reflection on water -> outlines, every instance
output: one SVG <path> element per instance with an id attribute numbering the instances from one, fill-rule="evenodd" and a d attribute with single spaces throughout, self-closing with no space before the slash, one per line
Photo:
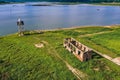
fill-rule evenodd
<path id="1" fill-rule="evenodd" d="M 115 7 L 111 6 L 96 6 L 84 4 L 78 5 L 63 5 L 45 6 L 27 6 L 24 4 L 9 4 L 7 5 L 0 5 L 0 35 L 4 35 L 17 32 L 17 28 L 16 23 L 18 17 L 20 17 L 24 20 L 25 24 L 25 26 L 24 26 L 26 30 L 43 29 L 41 30 L 48 29 L 65 28 L 67 27 L 76 26 L 95 25 L 107 25 L 116 24 L 120 24 L 120 7 L 116 6 Z"/>

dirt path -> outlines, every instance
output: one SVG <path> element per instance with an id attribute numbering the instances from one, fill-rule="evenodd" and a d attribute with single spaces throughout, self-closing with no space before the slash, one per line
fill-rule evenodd
<path id="1" fill-rule="evenodd" d="M 46 45 L 48 46 L 46 47 L 50 47 L 48 49 L 48 53 L 57 57 L 65 63 L 67 67 L 78 79 L 79 80 L 89 80 L 86 78 L 88 78 L 87 74 L 84 73 L 76 68 L 72 67 L 68 62 L 61 57 L 60 56 L 56 51 L 49 43 L 45 41 L 41 41 L 42 42 Z M 40 39 L 35 37 L 35 39 L 39 39 L 40 40 Z"/>
<path id="2" fill-rule="evenodd" d="M 99 32 L 90 34 L 80 35 L 80 37 L 87 37 L 96 35 L 101 34 L 113 32 L 114 31 L 106 31 L 102 32 Z"/>
<path id="3" fill-rule="evenodd" d="M 88 75 L 87 77 L 87 75 L 76 68 L 74 68 L 69 64 L 65 61 L 63 61 L 67 64 L 66 65 L 71 72 L 80 80 L 87 80 Z"/>

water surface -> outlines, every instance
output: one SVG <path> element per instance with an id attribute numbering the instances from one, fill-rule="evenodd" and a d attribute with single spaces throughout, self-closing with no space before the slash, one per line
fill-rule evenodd
<path id="1" fill-rule="evenodd" d="M 8 4 L 6 5 L 0 5 L 0 36 L 3 35 L 9 34 L 17 32 L 17 28 L 18 28 L 16 24 L 17 18 L 20 17 L 24 20 L 25 24 L 24 26 L 26 30 L 31 30 L 42 29 L 42 30 L 46 29 L 50 29 L 65 28 L 76 26 L 80 26 L 97 25 L 107 25 L 120 24 L 120 7 L 116 6 L 98 6 L 85 4 L 75 5 L 62 5 L 44 6 L 28 6 L 25 4 Z"/>

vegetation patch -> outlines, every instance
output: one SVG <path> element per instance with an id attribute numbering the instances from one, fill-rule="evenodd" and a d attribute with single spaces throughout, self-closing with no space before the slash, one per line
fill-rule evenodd
<path id="1" fill-rule="evenodd" d="M 103 2 L 101 3 L 92 3 L 96 5 L 100 5 L 113 6 L 120 6 L 120 2 L 106 2 L 108 3 Z"/>
<path id="2" fill-rule="evenodd" d="M 77 72 L 80 71 L 86 75 L 87 75 L 85 79 L 92 80 L 119 80 L 120 72 L 120 67 L 115 64 L 95 53 L 93 55 L 93 59 L 90 60 L 86 62 L 81 62 L 72 54 L 63 47 L 63 39 L 67 38 L 68 37 L 73 37 L 84 44 L 97 50 L 105 54 L 109 54 L 114 57 L 119 56 L 119 42 L 120 40 L 119 38 L 120 28 L 115 28 L 95 27 L 84 27 L 86 28 L 81 28 L 65 30 L 51 31 L 46 31 L 41 34 L 39 33 L 29 33 L 25 33 L 30 35 L 25 35 L 21 37 L 20 37 L 16 34 L 5 36 L 1 38 L 0 39 L 0 79 L 4 78 L 5 75 L 8 80 L 40 80 L 38 79 L 45 80 L 78 80 L 78 78 L 71 72 L 63 61 L 64 60 L 77 70 Z M 111 33 L 107 33 L 92 35 L 94 36 L 84 37 L 80 37 L 80 35 L 93 34 L 99 32 L 103 32 L 105 31 L 112 31 Z M 34 44 L 38 44 L 42 42 L 44 46 L 44 48 L 36 48 Z M 58 56 L 62 58 L 63 60 L 61 60 Z M 118 45 L 114 45 L 117 44 L 118 44 Z"/>
<path id="3" fill-rule="evenodd" d="M 119 38 L 120 32 L 119 34 L 120 29 L 115 29 L 113 32 L 109 33 L 105 33 L 97 35 L 87 38 L 88 39 L 93 42 L 96 43 L 96 44 L 101 46 L 107 49 L 112 52 L 115 52 L 111 54 L 113 55 L 111 56 L 118 57 L 120 56 L 120 48 L 119 50 L 120 46 L 120 36 Z"/>

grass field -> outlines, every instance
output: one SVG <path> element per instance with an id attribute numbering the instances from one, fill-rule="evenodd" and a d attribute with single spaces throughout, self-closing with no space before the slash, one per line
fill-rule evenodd
<path id="1" fill-rule="evenodd" d="M 97 35 L 90 37 L 89 36 L 89 40 L 90 40 L 95 43 L 102 46 L 103 47 L 104 47 L 111 51 L 115 53 L 116 54 L 111 54 L 111 56 L 119 57 L 120 55 L 120 36 L 119 38 L 120 34 L 120 29 L 117 29 L 112 32 L 103 34 Z"/>
<path id="2" fill-rule="evenodd" d="M 33 33 L 25 32 L 26 36 L 20 37 L 16 34 L 0 37 L 0 79 L 3 80 L 53 80 L 78 80 L 76 76 L 70 71 L 64 62 L 64 61 L 68 62 L 71 66 L 86 74 L 87 74 L 87 78 L 81 78 L 84 80 L 119 80 L 120 78 L 120 70 L 119 66 L 96 54 L 93 54 L 93 59 L 92 59 L 87 62 L 81 62 L 72 54 L 66 50 L 63 46 L 63 39 L 68 37 L 72 37 L 93 48 L 97 50 L 106 54 L 110 53 L 110 56 L 117 57 L 120 55 L 120 49 L 119 51 L 120 45 L 120 40 L 119 36 L 120 32 L 120 28 L 115 28 L 95 27 L 84 27 L 86 28 L 68 29 L 66 30 L 48 31 L 38 34 L 34 32 Z M 80 37 L 80 35 L 92 34 L 100 32 L 105 32 L 108 31 L 113 31 L 110 33 L 106 33 L 93 35 L 84 37 Z M 45 47 L 41 48 L 37 48 L 33 45 L 37 43 L 43 43 Z M 62 59 L 58 58 L 59 55 Z"/>

